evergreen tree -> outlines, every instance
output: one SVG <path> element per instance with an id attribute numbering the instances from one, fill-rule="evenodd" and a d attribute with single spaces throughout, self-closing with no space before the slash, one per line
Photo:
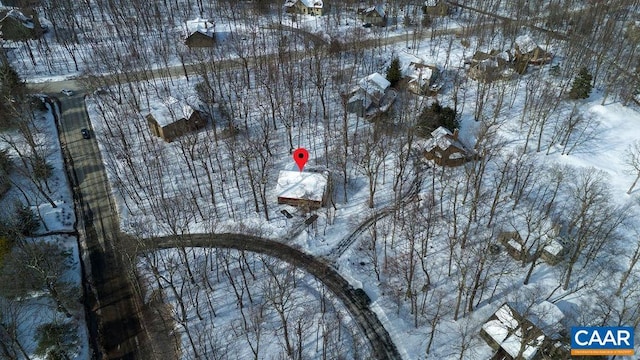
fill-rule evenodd
<path id="1" fill-rule="evenodd" d="M 402 75 L 400 67 L 400 62 L 398 58 L 397 57 L 392 60 L 392 61 L 389 67 L 388 67 L 386 76 L 387 80 L 391 83 L 391 86 L 395 86 L 402 77 Z"/>
<path id="2" fill-rule="evenodd" d="M 572 85 L 569 95 L 570 99 L 584 99 L 588 98 L 591 92 L 592 88 L 592 75 L 588 71 L 586 67 L 582 67 L 575 78 Z"/>
<path id="3" fill-rule="evenodd" d="M 15 213 L 15 223 L 14 227 L 19 233 L 25 236 L 32 235 L 40 226 L 40 222 L 38 217 L 31 208 L 27 206 L 17 202 Z"/>
<path id="4" fill-rule="evenodd" d="M 438 102 L 434 102 L 431 106 L 425 107 L 419 116 L 416 130 L 418 135 L 424 137 L 428 137 L 431 132 L 440 126 L 442 126 L 452 131 L 459 126 L 456 111 L 450 107 L 442 107 Z"/>
<path id="5" fill-rule="evenodd" d="M 5 98 L 13 98 L 19 96 L 23 94 L 25 89 L 25 84 L 19 76 L 13 67 L 6 60 L 1 62 L 0 63 L 0 93 L 4 101 Z"/>
<path id="6" fill-rule="evenodd" d="M 22 100 L 24 96 L 26 87 L 24 83 L 16 72 L 6 59 L 4 61 L 0 61 L 0 128 L 5 128 L 11 125 L 15 112 L 15 103 Z"/>
<path id="7" fill-rule="evenodd" d="M 36 331 L 37 348 L 34 352 L 38 355 L 44 356 L 48 359 L 69 359 L 73 352 L 77 350 L 78 344 L 78 340 L 77 332 L 73 325 L 69 323 L 48 323 L 39 326 Z"/>

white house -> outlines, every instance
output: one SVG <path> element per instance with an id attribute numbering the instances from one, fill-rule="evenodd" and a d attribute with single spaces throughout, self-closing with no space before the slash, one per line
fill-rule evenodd
<path id="1" fill-rule="evenodd" d="M 376 72 L 360 80 L 357 85 L 350 91 L 347 103 L 347 112 L 356 113 L 362 116 L 372 107 L 381 107 L 383 100 L 383 98 L 391 84 L 384 76 Z"/>

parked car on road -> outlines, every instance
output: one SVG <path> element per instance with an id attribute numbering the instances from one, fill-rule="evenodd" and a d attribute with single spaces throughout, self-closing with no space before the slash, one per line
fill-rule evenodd
<path id="1" fill-rule="evenodd" d="M 68 89 L 64 89 L 60 91 L 62 92 L 61 93 L 67 96 L 72 96 L 74 94 L 73 91 L 72 91 Z"/>
<path id="2" fill-rule="evenodd" d="M 81 133 L 83 138 L 86 139 L 90 139 L 90 133 L 88 129 L 84 128 L 82 130 L 81 128 Z"/>

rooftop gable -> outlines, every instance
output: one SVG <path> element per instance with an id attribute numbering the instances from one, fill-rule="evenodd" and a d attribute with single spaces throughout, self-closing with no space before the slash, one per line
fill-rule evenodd
<path id="1" fill-rule="evenodd" d="M 189 119 L 195 110 L 188 100 L 179 100 L 173 97 L 168 97 L 161 102 L 152 104 L 149 112 L 160 126 L 164 127 L 181 119 Z"/>
<path id="2" fill-rule="evenodd" d="M 187 21 L 186 24 L 188 35 L 198 32 L 210 37 L 214 37 L 215 29 L 215 22 L 209 20 L 197 18 L 196 19 Z"/>
<path id="3" fill-rule="evenodd" d="M 360 80 L 359 83 L 360 88 L 364 90 L 368 94 L 372 95 L 385 92 L 387 88 L 389 88 L 391 84 L 386 78 L 378 73 L 376 72 Z"/>

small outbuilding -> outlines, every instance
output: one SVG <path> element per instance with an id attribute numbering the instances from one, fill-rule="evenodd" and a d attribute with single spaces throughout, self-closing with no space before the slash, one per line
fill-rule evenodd
<path id="1" fill-rule="evenodd" d="M 519 261 L 529 262 L 533 259 L 535 254 L 530 253 L 525 244 L 525 242 L 518 231 L 503 231 L 498 234 L 498 241 L 503 245 L 510 256 Z M 565 254 L 566 250 L 561 241 L 548 237 L 548 235 L 544 235 L 544 237 L 538 241 L 543 241 L 543 246 L 539 257 L 548 264 L 553 266 L 562 261 Z M 557 232 L 554 228 L 553 236 L 558 236 Z"/>
<path id="2" fill-rule="evenodd" d="M 162 103 L 152 107 L 151 111 L 146 117 L 147 122 L 151 132 L 153 135 L 161 138 L 167 142 L 171 142 L 178 137 L 190 132 L 193 132 L 206 126 L 206 119 L 201 112 L 195 109 L 185 101 L 181 101 L 171 97 Z"/>
<path id="3" fill-rule="evenodd" d="M 277 182 L 276 191 L 278 195 L 278 204 L 285 204 L 309 210 L 318 209 L 325 206 L 330 195 L 329 176 L 328 171 L 318 172 L 309 172 L 291 171 L 281 170 L 279 174 Z"/>

